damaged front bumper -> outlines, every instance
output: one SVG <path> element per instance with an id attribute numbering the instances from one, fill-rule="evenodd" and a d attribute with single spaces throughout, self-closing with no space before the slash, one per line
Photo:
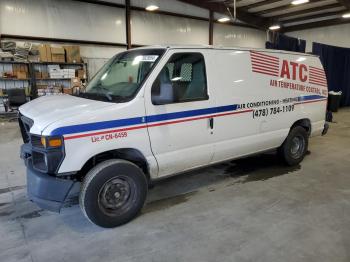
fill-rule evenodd
<path id="1" fill-rule="evenodd" d="M 33 169 L 28 160 L 27 171 L 27 190 L 28 198 L 32 201 L 36 203 L 41 208 L 56 212 L 60 212 L 62 206 L 74 185 L 76 183 L 73 181 L 68 179 L 64 179 L 56 177 L 43 173 L 41 173 Z"/>

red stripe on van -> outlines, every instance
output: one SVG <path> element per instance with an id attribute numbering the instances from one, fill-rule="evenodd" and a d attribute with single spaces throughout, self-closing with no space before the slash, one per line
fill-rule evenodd
<path id="1" fill-rule="evenodd" d="M 139 129 L 145 128 L 148 126 L 144 125 L 142 126 L 137 126 L 125 128 L 116 129 L 112 130 L 96 132 L 92 133 L 77 135 L 66 137 L 64 137 L 64 140 L 68 140 L 73 139 L 85 137 L 96 135 L 100 135 L 109 133 L 113 133 L 127 131 Z"/>
<path id="2" fill-rule="evenodd" d="M 264 74 L 277 77 L 279 76 L 278 73 L 272 72 L 270 72 L 259 70 L 254 69 L 253 72 L 258 73 Z"/>
<path id="3" fill-rule="evenodd" d="M 325 77 L 312 74 L 310 74 L 310 78 L 313 78 L 325 81 L 327 81 L 327 77 L 326 79 Z"/>
<path id="4" fill-rule="evenodd" d="M 265 62 L 260 61 L 252 60 L 252 65 L 263 66 L 267 66 L 272 67 L 278 70 L 279 69 L 279 65 L 277 64 Z"/>
<path id="5" fill-rule="evenodd" d="M 318 79 L 311 78 L 310 77 L 309 82 L 313 82 L 325 85 L 327 84 L 327 81 L 318 80 Z"/>
<path id="6" fill-rule="evenodd" d="M 323 69 L 311 66 L 310 65 L 310 70 L 318 71 L 320 73 L 324 73 L 324 70 Z"/>
<path id="7" fill-rule="evenodd" d="M 279 58 L 271 55 L 268 55 L 264 53 L 254 51 L 250 51 L 251 55 L 261 56 L 263 58 L 269 58 L 274 60 L 279 61 Z"/>
<path id="8" fill-rule="evenodd" d="M 321 83 L 327 83 L 327 80 L 320 79 L 320 78 L 311 77 L 310 76 L 309 81 L 313 81 Z"/>
<path id="9" fill-rule="evenodd" d="M 325 79 L 327 79 L 326 76 L 317 74 L 310 72 L 309 76 L 310 74 L 310 78 L 311 77 L 319 78 L 327 80 Z"/>
<path id="10" fill-rule="evenodd" d="M 275 61 L 277 60 L 273 60 L 269 58 L 267 58 L 257 57 L 253 55 L 251 55 L 251 60 L 253 61 L 257 61 L 269 63 L 278 65 L 279 64 L 279 60 Z"/>
<path id="11" fill-rule="evenodd" d="M 274 71 L 279 72 L 279 68 L 275 66 L 262 65 L 258 64 L 252 63 L 252 68 L 259 69 L 264 69 L 262 70 L 266 69 Z"/>
<path id="12" fill-rule="evenodd" d="M 210 115 L 199 117 L 185 119 L 172 121 L 158 123 L 139 126 L 130 127 L 111 130 L 102 131 L 91 133 L 84 134 L 65 137 L 64 136 L 64 140 L 68 140 L 86 137 L 105 134 L 121 132 L 134 130 L 141 129 L 149 127 L 154 127 L 166 125 L 174 124 L 192 121 L 211 118 L 215 117 L 219 117 L 238 114 L 244 113 L 251 112 L 254 110 L 252 109 L 247 109 L 249 110 L 235 111 L 231 112 L 212 115 Z"/>
<path id="13" fill-rule="evenodd" d="M 318 102 L 327 101 L 327 98 L 324 99 L 316 100 L 315 100 L 300 102 L 294 103 L 294 105 L 305 104 Z"/>

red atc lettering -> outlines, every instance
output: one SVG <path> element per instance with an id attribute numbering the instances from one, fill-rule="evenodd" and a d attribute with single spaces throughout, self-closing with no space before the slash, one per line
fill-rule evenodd
<path id="1" fill-rule="evenodd" d="M 308 73 L 308 69 L 307 66 L 303 64 L 299 64 L 295 62 L 288 62 L 287 60 L 283 60 L 280 77 L 295 80 L 297 80 L 297 76 L 301 82 L 306 82 L 308 78 L 307 71 Z"/>

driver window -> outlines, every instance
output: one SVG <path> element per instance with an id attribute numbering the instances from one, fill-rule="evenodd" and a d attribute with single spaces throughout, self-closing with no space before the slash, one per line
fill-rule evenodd
<path id="1" fill-rule="evenodd" d="M 163 68 L 154 82 L 152 86 L 151 94 L 152 98 L 152 103 L 157 105 L 205 100 L 208 100 L 205 66 L 204 58 L 202 54 L 198 53 L 179 53 L 172 55 L 172 56 Z"/>

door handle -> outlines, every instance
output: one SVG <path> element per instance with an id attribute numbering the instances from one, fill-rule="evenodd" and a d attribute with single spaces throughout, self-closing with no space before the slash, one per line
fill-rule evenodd
<path id="1" fill-rule="evenodd" d="M 210 118 L 209 121 L 210 129 L 213 129 L 214 125 L 214 118 Z"/>

